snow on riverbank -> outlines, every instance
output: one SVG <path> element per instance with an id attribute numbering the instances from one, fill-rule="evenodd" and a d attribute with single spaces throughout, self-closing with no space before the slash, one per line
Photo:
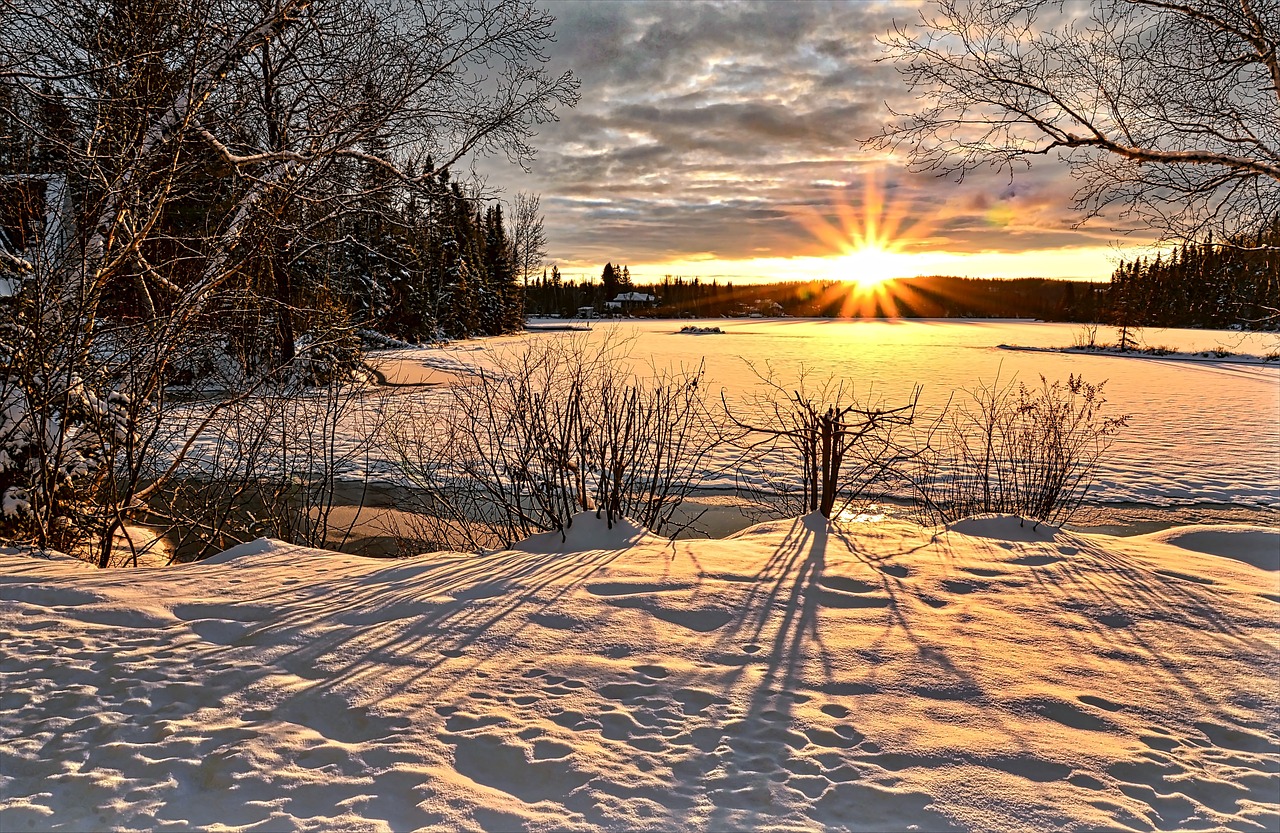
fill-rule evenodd
<path id="1" fill-rule="evenodd" d="M 1276 829 L 1280 822 L 1280 603 L 1274 529 L 1201 526 L 1128 539 L 1067 533 L 1005 517 L 978 518 L 935 531 L 891 522 L 830 528 L 818 517 L 764 524 L 725 540 L 670 543 L 624 523 L 612 530 L 585 514 L 567 537 L 543 535 L 507 552 L 375 561 L 259 540 L 195 566 L 97 573 L 54 561 L 0 554 L 0 621 L 7 649 L 0 671 L 0 830 L 151 829 L 188 826 L 251 830 L 596 829 L 761 830 Z"/>
<path id="2" fill-rule="evenodd" d="M 1179 351 L 1166 348 L 1136 348 L 1124 350 L 1112 345 L 1057 347 L 1035 347 L 1000 344 L 999 349 L 1012 351 L 1107 356 L 1153 360 L 1201 363 L 1259 365 L 1280 366 L 1280 354 L 1274 353 L 1263 355 L 1242 354 L 1222 349 L 1205 350 L 1194 352 Z"/>

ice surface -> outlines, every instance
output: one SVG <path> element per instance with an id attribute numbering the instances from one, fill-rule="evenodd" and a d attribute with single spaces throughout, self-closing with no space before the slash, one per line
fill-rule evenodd
<path id="1" fill-rule="evenodd" d="M 1052 382 L 1078 373 L 1091 382 L 1106 381 L 1107 413 L 1131 415 L 1090 491 L 1088 502 L 1173 506 L 1216 504 L 1280 509 L 1280 364 L 1238 365 L 1222 362 L 1185 363 L 1104 355 L 1000 350 L 1002 342 L 1048 347 L 1072 343 L 1074 325 L 979 321 L 848 321 L 717 319 L 703 323 L 723 328 L 723 338 L 690 340 L 675 333 L 671 321 L 597 322 L 590 333 L 548 332 L 459 343 L 441 348 L 407 348 L 378 352 L 376 362 L 393 378 L 407 384 L 463 376 L 478 369 L 500 370 L 510 351 L 531 340 L 631 338 L 630 355 L 638 369 L 706 366 L 705 384 L 714 399 L 723 391 L 730 402 L 742 400 L 760 384 L 745 359 L 766 359 L 784 381 L 804 370 L 815 381 L 831 376 L 848 380 L 864 398 L 890 405 L 903 402 L 917 384 L 923 386 L 921 414 L 926 418 L 959 391 L 984 383 L 1022 381 L 1036 386 L 1042 373 Z M 334 450 L 341 460 L 340 477 L 393 485 L 409 484 L 385 448 L 367 457 L 355 450 L 370 413 L 403 412 L 407 403 L 445 396 L 441 387 L 410 387 L 371 392 L 363 399 L 370 411 L 354 410 L 341 422 Z M 1151 341 L 1187 349 L 1275 350 L 1277 335 L 1164 329 L 1146 333 Z M 728 491 L 743 481 L 765 487 L 764 479 L 739 465 L 739 453 L 727 448 L 705 459 L 703 487 Z M 210 436 L 195 446 L 192 464 L 216 457 Z M 765 460 L 763 468 L 775 475 L 795 467 L 788 457 Z"/>
<path id="2" fill-rule="evenodd" d="M 921 414 L 928 415 L 959 391 L 992 382 L 1038 384 L 1042 374 L 1052 382 L 1076 373 L 1093 382 L 1107 381 L 1108 414 L 1130 414 L 1129 427 L 1121 433 L 1090 494 L 1090 501 L 1157 505 L 1232 504 L 1280 508 L 1280 363 L 1248 364 L 1206 360 L 1193 363 L 1146 357 L 1001 350 L 1001 343 L 1046 348 L 1072 345 L 1078 325 L 999 321 L 931 320 L 853 321 L 782 319 L 716 319 L 691 323 L 720 326 L 725 336 L 708 340 L 680 338 L 670 321 L 597 322 L 590 336 L 594 339 L 629 337 L 636 367 L 705 367 L 707 389 L 736 402 L 760 384 L 745 360 L 771 366 L 782 380 L 794 379 L 802 369 L 815 381 L 832 376 L 850 381 L 861 396 L 889 404 L 904 402 L 916 384 L 923 385 Z M 1280 334 L 1193 330 L 1145 330 L 1144 343 L 1188 351 L 1225 350 L 1262 355 L 1280 349 Z M 418 351 L 422 362 L 456 371 L 466 367 L 498 368 L 514 339 L 498 339 L 486 349 L 456 347 Z M 707 460 L 708 486 L 730 488 L 742 474 L 728 450 Z M 538 333 L 528 339 L 582 338 L 582 334 Z M 395 479 L 389 466 L 379 475 Z"/>

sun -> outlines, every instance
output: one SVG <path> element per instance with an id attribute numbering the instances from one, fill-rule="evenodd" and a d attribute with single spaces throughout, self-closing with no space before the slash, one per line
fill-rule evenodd
<path id="1" fill-rule="evenodd" d="M 873 244 L 861 246 L 843 255 L 833 259 L 832 277 L 852 285 L 855 290 L 867 291 L 903 275 L 908 264 L 904 263 L 905 257 L 895 249 Z"/>
<path id="2" fill-rule="evenodd" d="M 832 253 L 826 257 L 825 279 L 834 283 L 826 290 L 845 316 L 872 317 L 894 316 L 900 313 L 894 278 L 908 277 L 918 272 L 916 259 L 907 248 L 928 234 L 920 214 L 910 206 L 889 198 L 877 172 L 868 172 L 861 188 L 843 192 L 843 199 L 823 214 L 810 207 L 797 212 L 797 220 Z"/>
<path id="3" fill-rule="evenodd" d="M 888 197 L 878 175 L 870 171 L 866 176 L 861 188 L 842 192 L 841 198 L 822 213 L 809 205 L 795 211 L 795 219 L 832 253 L 828 257 L 837 261 L 841 267 L 852 266 L 859 262 L 865 264 L 868 273 L 876 276 L 876 282 L 900 275 L 890 274 L 891 270 L 902 268 L 907 257 L 904 250 L 911 240 L 920 236 L 922 231 L 920 216 L 907 206 Z"/>
<path id="4" fill-rule="evenodd" d="M 895 199 L 882 182 L 883 170 L 868 170 L 860 187 L 843 189 L 841 199 L 822 211 L 808 205 L 791 211 L 795 218 L 829 252 L 819 273 L 812 276 L 829 284 L 823 290 L 822 304 L 846 317 L 895 317 L 914 306 L 909 297 L 915 290 L 894 280 L 920 274 L 920 255 L 915 251 L 932 231 L 924 213 L 900 197 Z"/>

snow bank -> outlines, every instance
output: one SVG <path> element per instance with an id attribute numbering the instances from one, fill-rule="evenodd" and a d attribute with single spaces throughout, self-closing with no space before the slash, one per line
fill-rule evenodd
<path id="1" fill-rule="evenodd" d="M 1274 354 L 1260 355 L 1244 354 L 1222 349 L 1201 350 L 1192 352 L 1158 347 L 1154 348 L 1133 348 L 1123 350 L 1114 345 L 1055 347 L 1035 347 L 1000 344 L 997 349 L 1013 351 L 1105 356 L 1163 361 L 1227 364 L 1276 365 L 1277 359 Z"/>
<path id="2" fill-rule="evenodd" d="M 0 547 L 0 557 L 19 557 L 14 566 L 23 567 L 37 566 L 43 563 L 51 563 L 83 570 L 96 572 L 96 567 L 92 564 L 59 551 L 46 549 L 42 550 L 27 548 Z"/>
<path id="3" fill-rule="evenodd" d="M 223 564 L 252 556 L 265 555 L 285 555 L 291 553 L 307 552 L 306 548 L 267 538 L 259 538 L 255 540 L 241 544 L 209 557 L 202 562 L 204 565 L 217 564 Z M 343 557 L 339 553 L 331 553 L 336 557 Z"/>
<path id="4" fill-rule="evenodd" d="M 566 553 L 605 549 L 619 549 L 631 546 L 663 544 L 665 539 L 654 535 L 647 530 L 624 518 L 615 521 L 610 525 L 605 515 L 589 511 L 574 515 L 564 532 L 551 532 L 533 536 L 517 544 L 513 549 L 534 553 Z"/>
<path id="5" fill-rule="evenodd" d="M 0 622 L 7 650 L 0 671 L 0 830 L 212 828 L 251 830 L 749 830 L 1276 829 L 1280 824 L 1280 594 L 1272 567 L 1250 563 L 1278 533 L 1257 528 L 1193 528 L 1134 538 L 1071 534 L 1005 517 L 978 518 L 933 531 L 899 523 L 832 525 L 817 516 L 759 525 L 722 541 L 672 542 L 585 514 L 562 536 L 541 536 L 510 551 L 375 561 L 257 540 L 201 564 L 165 569 L 87 573 L 75 565 L 0 554 Z"/>
<path id="6" fill-rule="evenodd" d="M 1260 569 L 1271 571 L 1280 571 L 1280 530 L 1250 525 L 1229 525 L 1201 526 L 1197 525 L 1174 528 L 1142 536 L 1151 542 L 1168 544 L 1187 550 L 1237 559 Z"/>
<path id="7" fill-rule="evenodd" d="M 1057 527 L 1012 515 L 992 514 L 982 514 L 963 519 L 947 526 L 949 532 L 975 537 L 1027 542 L 1034 541 L 1053 542 L 1060 531 Z"/>

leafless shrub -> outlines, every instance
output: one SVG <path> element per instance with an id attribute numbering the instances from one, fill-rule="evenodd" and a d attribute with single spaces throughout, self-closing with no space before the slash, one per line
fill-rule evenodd
<path id="1" fill-rule="evenodd" d="M 363 387 L 334 383 L 320 388 L 305 388 L 291 384 L 221 409 L 199 428 L 192 445 L 166 487 L 154 494 L 148 520 L 174 543 L 176 558 L 198 558 L 263 535 L 306 546 L 340 548 L 350 537 L 351 525 L 340 527 L 331 522 L 345 472 L 365 471 L 381 430 L 378 412 L 365 407 Z"/>
<path id="2" fill-rule="evenodd" d="M 1094 323 L 1089 323 L 1080 326 L 1074 334 L 1073 345 L 1076 349 L 1084 349 L 1091 350 L 1098 349 L 1099 345 L 1097 340 L 1098 324 Z"/>
<path id="3" fill-rule="evenodd" d="M 415 491 L 420 522 L 413 534 L 425 545 L 471 548 L 510 544 L 537 532 L 567 529 L 575 513 L 593 508 L 606 516 L 610 525 L 625 516 L 658 533 L 676 535 L 691 522 L 676 522 L 674 513 L 701 481 L 704 458 L 720 441 L 720 426 L 705 402 L 702 368 L 678 371 L 650 368 L 640 372 L 630 366 L 622 343 L 593 344 L 570 337 L 531 342 L 502 357 L 501 370 L 485 370 L 446 389 L 439 398 L 416 404 L 395 417 L 388 444 Z"/>
<path id="4" fill-rule="evenodd" d="M 1066 523 L 1081 505 L 1101 461 L 1119 430 L 1127 424 L 1128 416 L 1104 416 L 1103 383 L 1092 384 L 1073 374 L 1066 381 L 1047 382 L 1042 375 L 1039 386 L 990 384 L 969 393 L 969 400 L 953 405 L 934 425 L 915 465 L 912 480 L 923 519 L 930 523 L 946 523 L 979 513 L 1007 513 L 1056 524 Z"/>
<path id="5" fill-rule="evenodd" d="M 920 390 L 916 387 L 906 404 L 894 407 L 857 401 L 846 382 L 829 379 L 815 384 L 802 373 L 794 385 L 782 384 L 767 366 L 763 372 L 753 365 L 764 391 L 735 406 L 722 397 L 725 413 L 739 432 L 735 440 L 744 458 L 739 470 L 750 481 L 743 490 L 788 515 L 817 511 L 828 518 L 874 490 L 887 491 L 899 468 L 915 454 L 897 441 L 897 430 L 913 423 Z M 794 477 L 794 457 L 799 457 L 799 478 Z"/>

